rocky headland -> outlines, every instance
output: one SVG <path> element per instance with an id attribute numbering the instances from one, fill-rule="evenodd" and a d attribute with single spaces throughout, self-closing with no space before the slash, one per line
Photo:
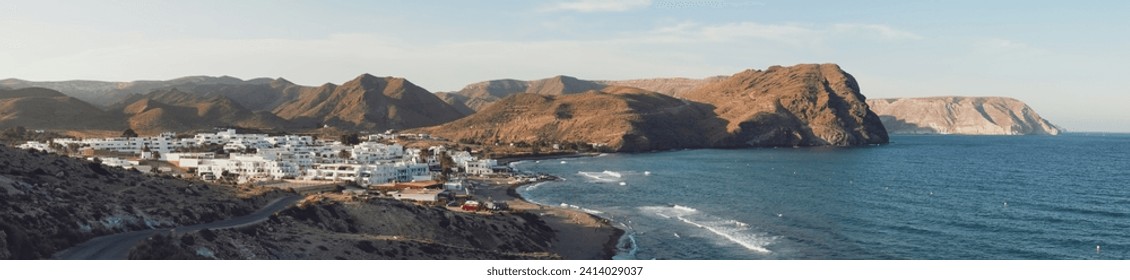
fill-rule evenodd
<path id="1" fill-rule="evenodd" d="M 876 112 L 889 132 L 893 134 L 957 134 L 980 135 L 1059 135 L 1063 130 L 1041 117 L 1036 111 L 1023 102 L 1016 99 L 1004 97 L 963 97 L 951 96 L 944 97 L 907 98 L 889 99 L 875 99 L 867 101 L 872 110 Z"/>

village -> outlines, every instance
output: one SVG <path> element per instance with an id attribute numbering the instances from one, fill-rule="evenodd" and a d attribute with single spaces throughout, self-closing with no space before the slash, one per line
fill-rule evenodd
<path id="1" fill-rule="evenodd" d="M 467 178 L 513 182 L 526 182 L 538 179 L 529 176 L 513 174 L 510 168 L 498 164 L 498 160 L 474 157 L 470 150 L 454 150 L 440 144 L 423 148 L 407 148 L 398 143 L 397 139 L 430 139 L 427 134 L 394 134 L 390 131 L 384 133 L 329 141 L 306 135 L 239 134 L 235 129 L 226 129 L 211 133 L 200 133 L 187 137 L 169 133 L 145 137 L 132 135 L 107 138 L 56 138 L 45 142 L 29 141 L 16 147 L 84 158 L 104 165 L 153 174 L 158 174 L 230 185 L 249 185 L 287 189 L 302 193 L 335 192 L 357 198 L 383 197 L 429 205 L 444 206 L 454 211 L 508 211 L 508 203 L 487 198 L 478 201 L 471 191 L 476 184 Z"/>

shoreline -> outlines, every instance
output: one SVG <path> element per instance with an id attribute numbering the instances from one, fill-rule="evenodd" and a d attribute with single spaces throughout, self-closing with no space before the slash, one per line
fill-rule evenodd
<path id="1" fill-rule="evenodd" d="M 566 153 L 543 155 L 534 156 L 532 155 L 521 155 L 505 157 L 496 158 L 499 165 L 507 165 L 518 162 L 527 161 L 543 160 L 564 159 L 571 158 L 590 157 L 594 157 L 605 153 L 586 152 L 588 153 Z"/>
<path id="2" fill-rule="evenodd" d="M 519 210 L 535 214 L 555 231 L 554 242 L 550 247 L 551 251 L 568 260 L 611 260 L 618 252 L 617 246 L 626 231 L 615 226 L 607 219 L 581 210 L 538 204 L 528 200 L 517 193 L 517 189 L 523 186 L 545 182 L 541 180 L 534 182 L 516 182 L 507 178 L 497 179 L 480 178 L 471 180 L 477 184 L 474 190 L 475 195 L 489 198 L 495 201 L 508 201 L 512 210 Z M 598 244 L 593 240 L 605 240 Z"/>

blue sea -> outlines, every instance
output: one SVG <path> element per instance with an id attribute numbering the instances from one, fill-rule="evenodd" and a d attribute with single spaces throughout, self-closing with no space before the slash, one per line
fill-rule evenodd
<path id="1" fill-rule="evenodd" d="M 609 154 L 592 157 L 520 162 L 512 164 L 520 171 L 546 173 L 562 177 L 565 181 L 545 182 L 520 188 L 519 193 L 534 202 L 550 206 L 575 208 L 605 217 L 627 231 L 616 259 L 1110 259 L 1130 259 L 1130 134 L 1069 134 L 1058 136 L 893 136 L 890 144 L 850 148 L 765 148 L 726 150 L 688 150 L 633 154 Z"/>

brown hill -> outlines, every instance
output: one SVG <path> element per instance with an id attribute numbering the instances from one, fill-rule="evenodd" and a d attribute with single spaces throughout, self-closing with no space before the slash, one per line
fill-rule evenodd
<path id="1" fill-rule="evenodd" d="M 710 106 L 688 102 L 657 93 L 632 88 L 613 87 L 600 91 L 593 91 L 571 95 L 545 95 L 528 93 L 513 95 L 499 101 L 471 116 L 448 124 L 422 130 L 440 136 L 465 142 L 492 143 L 591 143 L 602 144 L 619 151 L 641 151 L 689 147 L 706 147 L 712 144 L 705 131 L 722 128 L 720 120 L 713 118 Z"/>
<path id="2" fill-rule="evenodd" d="M 381 78 L 365 74 L 340 86 L 327 85 L 314 89 L 303 90 L 298 94 L 297 99 L 284 103 L 273 111 L 277 116 L 308 127 L 327 125 L 341 128 L 375 130 L 415 128 L 445 123 L 465 116 L 456 109 L 426 90 L 417 86 L 402 78 L 385 77 Z"/>
<path id="3" fill-rule="evenodd" d="M 118 103 L 108 106 L 111 110 L 119 111 L 123 108 L 140 100 L 145 99 L 151 94 L 157 94 L 175 90 L 192 99 L 197 100 L 204 98 L 225 97 L 252 111 L 271 111 L 283 103 L 296 98 L 303 91 L 311 88 L 294 84 L 282 78 L 274 79 L 261 78 L 244 82 L 234 83 L 220 83 L 227 80 L 205 80 L 198 82 L 179 84 L 175 86 L 151 91 L 144 94 L 134 94 Z"/>
<path id="4" fill-rule="evenodd" d="M 227 97 L 221 96 L 206 97 L 187 93 L 175 89 L 150 93 L 143 98 L 123 108 L 121 112 L 126 119 L 130 127 L 142 134 L 154 134 L 168 131 L 177 132 L 210 129 L 214 127 L 236 127 L 275 130 L 287 128 L 289 124 L 284 120 L 266 112 L 252 112 Z"/>
<path id="5" fill-rule="evenodd" d="M 85 102 L 50 89 L 38 88 L 24 88 L 12 90 L 0 90 L 0 128 L 20 126 L 37 129 L 123 129 L 124 125 L 120 122 L 116 121 L 107 113 Z"/>
<path id="6" fill-rule="evenodd" d="M 450 104 L 461 103 L 465 106 L 476 111 L 482 109 L 499 100 L 508 96 L 521 93 L 533 93 L 547 95 L 575 94 L 593 90 L 602 90 L 606 85 L 597 82 L 578 79 L 574 77 L 561 75 L 543 79 L 527 81 L 508 79 L 486 81 L 468 85 L 459 91 L 445 94 L 461 96 L 465 98 L 454 97 L 444 98 Z"/>
<path id="7" fill-rule="evenodd" d="M 887 143 L 888 136 L 877 116 L 870 111 L 854 79 L 834 64 L 783 67 L 775 66 L 763 71 L 750 70 L 700 85 L 683 100 L 633 87 L 616 86 L 574 95 L 554 95 L 520 94 L 505 98 L 466 118 L 441 126 L 421 130 L 458 141 L 485 143 L 599 143 L 619 151 L 641 151 L 661 149 L 708 147 L 857 145 Z"/>
<path id="8" fill-rule="evenodd" d="M 927 97 L 923 98 L 881 99 L 868 100 L 868 103 L 883 121 L 885 127 L 893 134 L 965 134 L 988 135 L 1056 135 L 1061 132 L 1059 128 L 1042 118 L 1024 102 L 1012 98 L 998 97 Z"/>
<path id="9" fill-rule="evenodd" d="M 670 95 L 676 97 L 681 97 L 682 95 L 692 91 L 702 85 L 721 80 L 727 78 L 727 76 L 716 76 L 702 79 L 678 78 L 659 78 L 609 81 L 596 81 L 599 83 L 609 85 L 633 87 Z"/>
<path id="10" fill-rule="evenodd" d="M 38 87 L 51 89 L 79 99 L 101 108 L 110 108 L 112 105 L 122 103 L 134 96 L 157 90 L 170 89 L 176 87 L 186 88 L 196 85 L 222 84 L 226 85 L 249 84 L 260 84 L 268 82 L 258 79 L 245 81 L 229 76 L 214 77 L 206 76 L 189 76 L 170 80 L 160 81 L 150 81 L 114 82 L 79 80 L 44 82 L 40 82 L 11 79 L 0 80 L 0 85 L 12 88 L 19 88 Z"/>
<path id="11" fill-rule="evenodd" d="M 469 104 L 474 104 L 480 101 L 471 101 L 472 98 L 457 94 L 449 92 L 436 92 L 435 95 L 446 103 L 450 105 L 454 108 L 460 113 L 466 115 L 474 114 L 475 110 L 469 107 Z"/>
<path id="12" fill-rule="evenodd" d="M 747 70 L 718 81 L 702 85 L 685 95 L 687 99 L 713 105 L 718 116 L 727 122 L 726 128 L 727 140 L 721 142 L 729 145 L 784 146 L 854 145 L 888 143 L 888 134 L 877 116 L 869 109 L 855 79 L 835 64 L 803 64 L 789 67 L 773 66 L 763 71 Z"/>

